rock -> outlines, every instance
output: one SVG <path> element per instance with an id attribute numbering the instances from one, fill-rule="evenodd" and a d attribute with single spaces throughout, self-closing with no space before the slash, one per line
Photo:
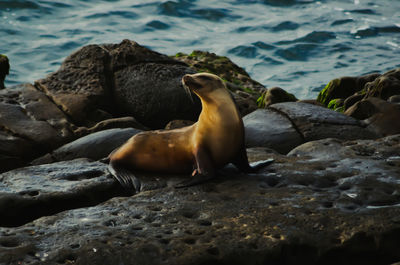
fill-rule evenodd
<path id="1" fill-rule="evenodd" d="M 260 98 L 257 102 L 259 107 L 263 108 L 276 103 L 287 102 L 294 102 L 298 100 L 293 94 L 287 92 L 281 88 L 279 87 L 273 87 L 262 93 L 262 94 Z"/>
<path id="2" fill-rule="evenodd" d="M 289 152 L 290 150 L 304 142 L 303 138 L 301 136 L 286 117 L 269 109 L 259 109 L 243 117 L 243 121 L 245 129 L 245 137 L 246 147 L 266 147 L 271 148 L 283 154 Z"/>
<path id="3" fill-rule="evenodd" d="M 280 103 L 269 106 L 270 108 L 283 114 L 290 119 L 295 126 L 297 131 L 301 133 L 305 141 L 317 140 L 327 138 L 336 138 L 349 140 L 356 139 L 373 139 L 378 137 L 378 135 L 368 129 L 364 128 L 365 126 L 362 122 L 335 111 L 314 105 L 300 102 L 287 102 L 285 103 Z"/>
<path id="4" fill-rule="evenodd" d="M 378 107 L 369 99 L 365 99 L 367 100 L 361 100 L 354 104 L 343 113 L 345 114 L 356 119 L 361 120 L 362 120 L 366 119 L 379 112 L 379 111 Z"/>
<path id="5" fill-rule="evenodd" d="M 186 66 L 175 64 L 146 63 L 134 65 L 115 72 L 115 88 L 116 104 L 125 111 L 135 117 L 141 123 L 150 128 L 164 128 L 167 123 L 172 120 L 177 119 L 196 120 L 201 110 L 200 101 L 197 96 L 193 97 L 197 100 L 192 103 L 182 86 L 181 81 L 182 75 L 194 72 Z"/>
<path id="6" fill-rule="evenodd" d="M 334 99 L 344 99 L 363 89 L 365 84 L 376 79 L 380 74 L 373 73 L 375 74 L 370 74 L 358 77 L 343 77 L 335 79 L 329 82 L 323 90 L 319 94 L 317 100 L 326 106 L 328 106 L 329 102 Z"/>
<path id="7" fill-rule="evenodd" d="M 219 56 L 214 53 L 203 51 L 195 50 L 191 54 L 177 53 L 174 58 L 183 62 L 187 64 L 198 72 L 207 72 L 212 73 L 233 84 L 237 86 L 232 86 L 229 84 L 227 86 L 232 88 L 232 92 L 236 91 L 238 87 L 242 90 L 249 92 L 254 91 L 262 92 L 265 88 L 262 84 L 250 78 L 249 74 L 242 68 L 238 66 L 234 63 L 228 58 L 224 56 Z"/>
<path id="8" fill-rule="evenodd" d="M 379 135 L 385 136 L 392 135 L 400 133 L 400 124 L 399 120 L 400 114 L 400 105 L 398 104 L 390 103 L 385 101 L 379 102 L 378 108 L 380 112 L 375 114 L 371 117 L 366 120 L 369 129 Z"/>
<path id="9" fill-rule="evenodd" d="M 400 125 L 399 121 L 400 113 L 400 105 L 395 103 L 391 103 L 386 101 L 379 98 L 370 97 L 370 98 L 365 99 L 358 102 L 348 109 L 344 114 L 363 120 L 368 126 L 367 128 L 372 131 L 381 136 L 386 136 L 400 133 Z"/>
<path id="10" fill-rule="evenodd" d="M 16 87 L 4 89 L 0 93 L 0 154 L 7 156 L 15 157 L 25 162 L 39 155 L 47 152 L 74 138 L 73 137 L 72 126 L 68 121 L 67 116 L 61 111 L 47 98 L 45 94 L 37 90 L 31 84 L 25 84 Z"/>
<path id="11" fill-rule="evenodd" d="M 172 120 L 174 121 L 170 121 L 166 126 L 165 129 L 168 130 L 179 128 L 185 127 L 194 124 L 194 122 L 193 121 L 183 120 Z"/>
<path id="12" fill-rule="evenodd" d="M 370 82 L 365 85 L 366 97 L 377 97 L 386 100 L 390 97 L 394 95 L 400 95 L 400 68 L 394 69 L 383 74 L 375 79 L 375 80 Z"/>
<path id="13" fill-rule="evenodd" d="M 37 165 L 39 164 L 70 160 L 78 158 L 88 158 L 94 160 L 98 160 L 107 157 L 112 151 L 120 146 L 134 135 L 140 132 L 140 130 L 129 128 L 123 129 L 110 129 L 94 133 L 78 139 L 63 146 L 55 150 L 50 154 L 32 161 L 32 164 Z"/>
<path id="14" fill-rule="evenodd" d="M 149 129 L 138 122 L 137 122 L 135 118 L 131 117 L 122 117 L 120 118 L 116 118 L 104 120 L 98 123 L 94 126 L 90 128 L 82 127 L 80 127 L 74 131 L 74 134 L 80 137 L 81 137 L 97 132 L 108 129 L 117 128 L 129 128 L 131 127 L 136 129 L 145 130 L 149 130 Z"/>
<path id="15" fill-rule="evenodd" d="M 344 100 L 344 109 L 347 110 L 357 102 L 363 99 L 365 95 L 361 94 L 355 94 L 351 96 Z"/>
<path id="16" fill-rule="evenodd" d="M 8 57 L 2 54 L 0 54 L 0 89 L 4 89 L 5 88 L 4 83 L 6 75 L 10 74 L 9 73 L 10 66 L 9 62 Z"/>
<path id="17" fill-rule="evenodd" d="M 21 225 L 31 221 L 41 216 L 50 215 L 70 209 L 87 207 L 93 205 L 95 205 L 115 196 L 123 195 L 124 193 L 109 175 L 107 169 L 107 165 L 99 162 L 90 162 L 85 159 L 80 159 L 71 161 L 37 166 L 18 169 L 0 174 L 0 213 L 2 217 L 0 221 L 0 226 L 13 227 Z M 0 254 L 4 249 L 4 241 L 0 240 Z M 5 261 L 0 259 L 0 263 Z"/>
<path id="18" fill-rule="evenodd" d="M 0 229 L 0 263 L 10 264 L 27 263 L 34 265 L 41 264 L 214 264 L 390 264 L 400 260 L 398 249 L 400 242 L 400 185 L 400 160 L 398 154 L 400 146 L 400 134 L 376 140 L 345 141 L 334 139 L 327 139 L 299 146 L 287 156 L 260 151 L 259 157 L 267 156 L 276 158 L 274 163 L 256 174 L 238 174 L 228 168 L 224 169 L 225 174 L 205 184 L 183 189 L 175 189 L 168 185 L 152 190 L 146 190 L 134 196 L 124 197 L 113 188 L 113 181 L 104 170 L 106 166 L 99 163 L 80 160 L 26 168 L 0 175 L 3 193 L 0 198 L 3 225 Z M 25 217 L 32 213 L 44 216 L 33 221 Z M 31 211 L 21 211 L 22 206 L 30 204 Z M 251 153 L 254 157 L 258 151 L 253 149 Z M 19 221 L 5 223 L 4 219 Z M 57 208 L 57 214 L 48 210 Z M 119 196 L 107 200 L 106 196 Z M 326 155 L 333 150 L 333 156 Z M 165 175 L 157 178 L 170 178 Z"/>
<path id="19" fill-rule="evenodd" d="M 236 92 L 231 94 L 232 95 L 240 113 L 242 117 L 254 111 L 258 108 L 254 96 L 249 93 L 243 91 L 237 90 Z"/>
<path id="20" fill-rule="evenodd" d="M 118 44 L 88 45 L 67 57 L 58 71 L 54 72 L 44 79 L 35 81 L 35 85 L 49 97 L 70 117 L 74 124 L 78 126 L 91 127 L 103 120 L 124 116 L 132 116 L 145 126 L 161 128 L 170 120 L 184 118 L 196 119 L 200 109 L 200 103 L 194 106 L 187 98 L 180 82 L 182 75 L 193 72 L 187 65 L 141 46 L 133 41 L 125 40 Z"/>
<path id="21" fill-rule="evenodd" d="M 400 95 L 394 95 L 388 98 L 388 102 L 395 103 L 400 103 Z"/>

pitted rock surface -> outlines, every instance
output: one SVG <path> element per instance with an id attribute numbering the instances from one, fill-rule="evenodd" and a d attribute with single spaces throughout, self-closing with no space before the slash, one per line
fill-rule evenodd
<path id="1" fill-rule="evenodd" d="M 398 249 L 400 242 L 400 160 L 398 153 L 400 146 L 400 134 L 378 140 L 362 140 L 348 141 L 329 139 L 307 143 L 293 150 L 288 157 L 258 148 L 248 151 L 250 160 L 274 157 L 275 163 L 255 174 L 241 174 L 231 167 L 227 167 L 216 179 L 205 184 L 183 189 L 175 189 L 169 185 L 144 191 L 131 197 L 116 197 L 95 206 L 65 211 L 51 216 L 43 217 L 19 227 L 0 228 L 0 263 L 13 264 L 23 263 L 36 264 L 263 264 L 390 264 L 400 260 Z M 47 165 L 46 175 L 60 174 L 56 163 L 54 169 Z M 327 155 L 332 148 L 336 149 L 332 156 Z M 35 172 L 38 167 L 33 167 L 28 170 Z M 20 192 L 14 188 L 9 192 Z M 100 178 L 106 177 L 102 172 Z"/>
<path id="2" fill-rule="evenodd" d="M 17 226 L 33 220 L 44 215 L 49 215 L 69 209 L 78 208 L 97 204 L 112 197 L 123 193 L 119 187 L 110 176 L 107 170 L 107 165 L 99 162 L 91 162 L 86 159 L 79 159 L 71 161 L 21 168 L 0 174 L 0 216 L 1 214 L 0 226 Z M 0 263 L 5 261 L 0 260 Z"/>

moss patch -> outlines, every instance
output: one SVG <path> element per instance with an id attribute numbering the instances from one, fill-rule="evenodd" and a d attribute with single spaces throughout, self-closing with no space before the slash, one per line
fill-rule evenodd
<path id="1" fill-rule="evenodd" d="M 217 75 L 227 82 L 234 84 L 236 86 L 228 86 L 229 89 L 233 91 L 238 89 L 252 94 L 257 94 L 257 98 L 260 94 L 259 90 L 260 92 L 266 88 L 262 84 L 250 78 L 247 72 L 242 68 L 233 63 L 228 57 L 216 55 L 217 54 L 204 51 L 196 50 L 189 54 L 179 53 L 171 57 L 184 62 L 196 71 L 199 72 L 204 72 L 211 73 Z"/>

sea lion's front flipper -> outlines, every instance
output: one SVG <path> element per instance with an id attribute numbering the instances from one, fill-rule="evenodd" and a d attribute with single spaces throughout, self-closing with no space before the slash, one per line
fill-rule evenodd
<path id="1" fill-rule="evenodd" d="M 250 165 L 248 161 L 247 153 L 245 147 L 243 146 L 236 157 L 233 159 L 232 164 L 238 168 L 241 172 L 249 173 L 253 173 L 258 171 L 260 169 L 270 164 L 275 160 L 273 159 L 269 159 L 255 162 Z"/>
<path id="2" fill-rule="evenodd" d="M 141 188 L 141 183 L 139 179 L 135 177 L 133 173 L 127 169 L 122 166 L 119 165 L 112 161 L 109 164 L 108 168 L 110 172 L 117 181 L 126 189 L 130 192 L 136 193 L 140 192 Z"/>
<path id="3" fill-rule="evenodd" d="M 191 178 L 175 185 L 175 188 L 182 188 L 200 184 L 205 182 L 215 177 L 215 168 L 210 157 L 207 152 L 206 149 L 202 148 L 198 148 L 194 155 L 195 156 L 196 164 L 197 168 L 194 171 Z"/>

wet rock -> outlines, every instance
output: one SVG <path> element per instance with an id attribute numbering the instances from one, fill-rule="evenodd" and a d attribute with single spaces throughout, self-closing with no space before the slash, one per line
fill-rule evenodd
<path id="1" fill-rule="evenodd" d="M 170 58 L 141 46 L 134 41 L 124 40 L 119 44 L 87 45 L 66 58 L 59 70 L 42 79 L 35 82 L 36 86 L 43 91 L 70 117 L 74 124 L 78 126 L 91 127 L 103 120 L 123 116 L 134 116 L 140 123 L 150 127 L 163 127 L 169 120 L 190 117 L 194 119 L 200 110 L 199 101 L 195 108 L 187 98 L 180 82 L 181 77 L 192 70 L 183 63 Z"/>
<path id="2" fill-rule="evenodd" d="M 353 118 L 337 112 L 325 108 L 310 104 L 299 102 L 287 102 L 285 103 L 280 103 L 269 106 L 270 108 L 283 114 L 291 120 L 306 141 L 310 141 L 327 138 L 337 138 L 350 140 L 353 139 L 373 139 L 380 136 L 365 127 L 361 122 Z"/>
<path id="3" fill-rule="evenodd" d="M 127 128 L 123 129 L 110 129 L 94 133 L 78 139 L 63 146 L 44 156 L 33 161 L 32 164 L 36 165 L 46 163 L 50 163 L 58 161 L 65 161 L 80 158 L 88 158 L 94 160 L 98 160 L 107 157 L 112 151 L 120 146 L 134 135 L 140 132 L 140 130 L 131 128 Z"/>
<path id="4" fill-rule="evenodd" d="M 67 116 L 61 111 L 47 98 L 45 94 L 37 90 L 31 84 L 26 84 L 2 90 L 0 94 L 0 154 L 7 156 L 16 157 L 23 161 L 27 161 L 38 155 L 45 153 L 74 138 L 73 137 L 72 127 L 68 120 Z"/>
<path id="5" fill-rule="evenodd" d="M 152 190 L 148 190 L 131 197 L 116 197 L 94 206 L 64 211 L 50 216 L 45 216 L 18 227 L 0 228 L 0 262 L 8 264 L 28 263 L 33 264 L 73 263 L 78 264 L 262 264 L 266 262 L 277 264 L 392 264 L 400 259 L 398 248 L 400 241 L 400 195 L 400 160 L 398 154 L 400 146 L 400 134 L 373 141 L 367 140 L 344 141 L 335 139 L 327 139 L 305 144 L 293 150 L 289 157 L 257 149 L 251 149 L 252 157 L 274 157 L 276 162 L 256 174 L 249 175 L 236 173 L 228 168 L 214 180 L 205 184 L 183 189 L 175 189 L 169 185 Z M 11 188 L 7 192 L 9 196 L 35 196 L 35 190 L 40 192 L 37 196 L 67 197 L 73 185 L 81 185 L 85 195 L 111 194 L 99 188 L 96 192 L 94 186 L 108 186 L 108 179 L 103 171 L 104 165 L 79 160 L 49 165 L 26 168 L 25 176 L 18 174 L 17 182 L 10 181 L 17 172 L 0 175 Z M 74 163 L 79 163 L 75 173 L 64 173 Z M 333 147 L 336 153 L 332 157 L 327 155 Z M 2 210 L 14 205 L 4 202 Z M 34 176 L 37 181 L 32 184 L 29 176 Z M 51 186 L 42 189 L 43 185 L 50 182 Z M 156 178 L 170 178 L 160 175 Z"/>
<path id="6" fill-rule="evenodd" d="M 0 54 L 0 89 L 4 89 L 5 88 L 4 83 L 6 75 L 10 74 L 9 73 L 10 66 L 9 62 L 8 57 L 2 54 Z"/>
<path id="7" fill-rule="evenodd" d="M 378 77 L 373 81 L 370 82 L 365 85 L 366 97 L 377 97 L 386 100 L 390 97 L 394 95 L 400 95 L 400 68 L 394 69 L 385 73 Z"/>
<path id="8" fill-rule="evenodd" d="M 363 89 L 365 84 L 372 81 L 376 79 L 380 74 L 373 73 L 375 74 L 370 74 L 362 76 L 356 77 L 343 77 L 335 79 L 329 82 L 323 90 L 319 94 L 317 100 L 326 106 L 327 106 L 331 100 L 338 99 L 345 99 L 350 96 Z"/>
<path id="9" fill-rule="evenodd" d="M 287 102 L 294 102 L 298 100 L 293 94 L 286 92 L 286 91 L 279 87 L 273 87 L 262 93 L 261 97 L 257 102 L 259 107 L 263 108 L 276 103 Z"/>
<path id="10" fill-rule="evenodd" d="M 271 148 L 283 154 L 289 152 L 290 150 L 304 142 L 303 138 L 295 129 L 290 121 L 284 116 L 276 112 L 269 109 L 259 109 L 243 117 L 243 121 L 245 129 L 245 141 L 247 147 L 266 147 Z"/>
<path id="11" fill-rule="evenodd" d="M 107 165 L 99 162 L 90 162 L 85 159 L 80 159 L 71 161 L 23 168 L 0 174 L 0 213 L 2 217 L 0 221 L 0 226 L 15 227 L 31 221 L 41 216 L 50 215 L 70 209 L 85 207 L 95 205 L 112 197 L 123 194 L 123 193 L 115 182 L 109 175 L 107 169 Z M 0 241 L 0 252 L 4 251 L 2 243 Z"/>
<path id="12" fill-rule="evenodd" d="M 400 103 L 400 95 L 394 95 L 388 98 L 388 102 L 395 103 Z"/>

